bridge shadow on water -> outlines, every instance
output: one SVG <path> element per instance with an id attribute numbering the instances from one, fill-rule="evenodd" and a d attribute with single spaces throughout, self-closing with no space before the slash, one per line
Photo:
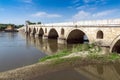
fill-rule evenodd
<path id="1" fill-rule="evenodd" d="M 120 80 L 120 63 L 116 62 L 118 63 L 109 64 L 105 65 L 106 64 L 102 64 L 86 65 L 77 65 L 73 67 L 66 68 L 65 69 L 63 65 L 63 68 L 59 70 L 59 69 L 54 71 L 54 69 L 52 72 L 48 72 L 48 73 L 41 76 L 34 77 L 35 80 L 40 80 L 38 79 L 43 80 Z"/>
<path id="2" fill-rule="evenodd" d="M 75 42 L 75 41 L 68 44 L 59 44 L 57 43 L 57 39 L 52 37 L 53 38 L 49 37 L 49 39 L 45 40 L 47 39 L 42 39 L 41 37 L 37 38 L 36 39 L 33 35 L 33 37 L 29 36 L 26 36 L 26 42 L 28 46 L 31 45 L 35 46 L 37 49 L 45 53 L 46 54 L 51 55 L 56 53 L 62 50 L 67 49 L 71 50 L 73 47 L 74 46 L 80 44 L 88 43 L 89 42 L 87 38 L 86 39 L 86 35 L 83 41 L 82 42 L 84 43 Z"/>

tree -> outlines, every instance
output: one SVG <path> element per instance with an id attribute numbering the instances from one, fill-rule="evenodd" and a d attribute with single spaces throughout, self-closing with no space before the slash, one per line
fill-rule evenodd
<path id="1" fill-rule="evenodd" d="M 41 24 L 41 22 L 37 22 L 37 24 Z"/>
<path id="2" fill-rule="evenodd" d="M 33 22 L 32 22 L 28 20 L 27 22 L 26 20 L 26 24 L 32 25 L 30 24 L 37 24 Z"/>

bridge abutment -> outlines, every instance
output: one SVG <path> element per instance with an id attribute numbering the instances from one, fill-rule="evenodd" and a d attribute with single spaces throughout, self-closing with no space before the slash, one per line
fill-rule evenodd
<path id="1" fill-rule="evenodd" d="M 58 38 L 57 41 L 58 44 L 67 44 L 67 40 L 64 38 Z"/>
<path id="2" fill-rule="evenodd" d="M 34 36 L 33 33 L 30 33 L 30 36 L 33 37 Z"/>
<path id="3" fill-rule="evenodd" d="M 39 34 L 35 34 L 35 38 L 39 38 Z"/>
<path id="4" fill-rule="evenodd" d="M 42 38 L 46 40 L 47 38 L 48 40 L 48 36 L 47 35 L 43 35 L 43 37 Z"/>

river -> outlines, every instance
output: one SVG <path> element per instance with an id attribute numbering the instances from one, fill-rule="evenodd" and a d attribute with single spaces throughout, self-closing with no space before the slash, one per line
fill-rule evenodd
<path id="1" fill-rule="evenodd" d="M 67 45 L 59 45 L 57 44 L 57 40 L 44 40 L 28 36 L 27 36 L 23 33 L 13 33 L 7 32 L 9 33 L 1 32 L 0 33 L 0 72 L 9 70 L 24 66 L 33 64 L 37 62 L 38 62 L 39 59 L 48 55 L 50 55 L 54 54 L 63 49 L 66 47 L 68 47 Z M 71 45 L 68 46 L 70 47 Z"/>
<path id="2" fill-rule="evenodd" d="M 35 38 L 33 37 L 27 36 L 23 33 L 10 33 L 0 32 L 0 72 L 2 72 L 6 71 L 20 67 L 27 66 L 25 65 L 30 65 L 38 62 L 39 59 L 48 55 L 51 55 L 56 53 L 66 48 L 71 49 L 73 45 L 71 44 L 67 45 L 63 45 L 57 44 L 57 40 L 43 40 L 39 38 Z M 100 64 L 80 66 L 79 65 L 74 67 L 68 68 L 70 69 L 58 70 L 58 71 L 46 74 L 44 76 L 40 76 L 38 77 L 42 80 L 77 80 L 120 80 L 120 64 L 118 63 L 114 63 L 116 64 L 102 65 Z"/>

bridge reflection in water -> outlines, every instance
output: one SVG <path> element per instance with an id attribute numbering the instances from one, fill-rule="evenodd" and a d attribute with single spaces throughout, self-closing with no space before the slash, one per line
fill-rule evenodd
<path id="1" fill-rule="evenodd" d="M 47 75 L 40 76 L 40 79 L 45 80 L 49 80 L 47 79 L 52 80 L 120 80 L 120 63 L 116 62 L 118 63 L 115 63 L 107 65 L 99 64 L 90 65 L 80 66 L 82 65 L 76 66 L 73 68 L 64 69 L 59 71 L 60 70 L 51 73 L 45 74 Z"/>
<path id="2" fill-rule="evenodd" d="M 39 50 L 47 54 L 47 55 L 51 55 L 56 53 L 66 48 L 68 48 L 68 49 L 72 48 L 73 45 L 71 43 L 70 45 L 58 44 L 56 39 L 52 39 L 44 40 L 40 38 L 30 37 L 31 36 L 26 36 L 26 39 L 27 45 L 33 45 L 34 46 Z"/>
<path id="3" fill-rule="evenodd" d="M 77 45 L 79 44 L 59 44 L 57 43 L 57 39 L 42 39 L 41 37 L 37 38 L 33 37 L 35 36 L 24 35 L 23 33 L 22 37 L 23 35 L 26 39 L 26 43 L 28 46 L 29 48 L 29 45 L 33 45 L 34 46 L 39 50 L 43 52 L 48 55 L 51 55 L 56 53 L 62 50 L 67 49 L 71 50 L 73 46 Z M 88 43 L 87 37 L 85 35 L 84 38 L 84 43 Z"/>
<path id="4" fill-rule="evenodd" d="M 72 66 L 68 68 L 64 68 L 61 70 L 56 70 L 51 73 L 48 73 L 44 75 L 40 76 L 39 76 L 41 80 L 49 80 L 47 79 L 52 80 L 120 80 L 120 63 L 118 62 L 114 62 L 116 63 L 106 64 L 108 65 L 99 64 L 87 65 L 89 64 L 85 65 L 80 65 Z M 68 48 L 68 49 L 72 48 L 73 45 L 72 44 L 68 45 L 64 45 L 60 44 L 57 43 L 57 40 L 49 39 L 45 40 L 40 38 L 30 37 L 31 36 L 26 36 L 23 34 L 24 37 L 26 37 L 26 43 L 28 46 L 31 45 L 35 46 L 36 48 L 45 53 L 49 55 L 55 54 L 57 52 L 64 49 L 64 48 Z"/>

